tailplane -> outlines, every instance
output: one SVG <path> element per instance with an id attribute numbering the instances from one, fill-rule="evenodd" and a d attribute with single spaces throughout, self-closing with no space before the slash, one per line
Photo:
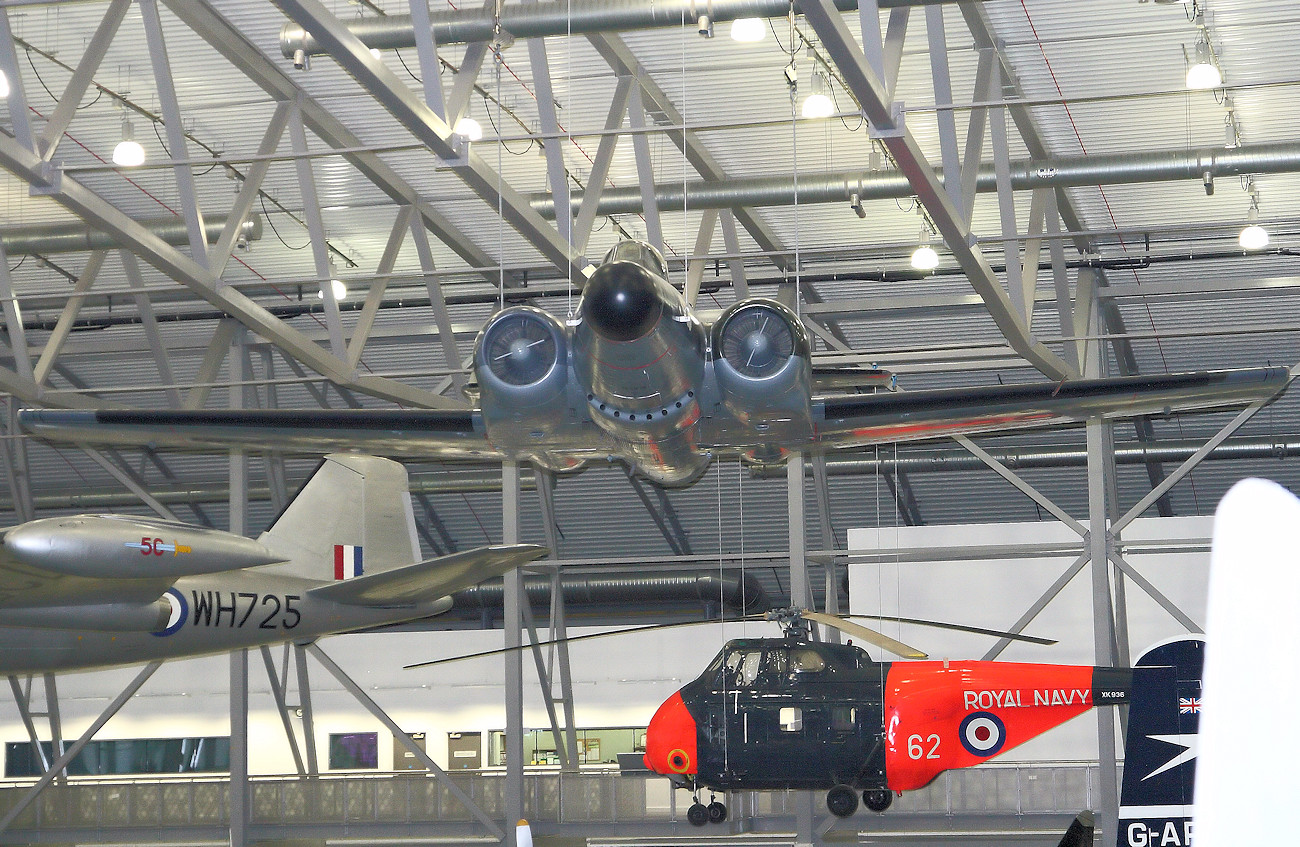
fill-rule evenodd
<path id="1" fill-rule="evenodd" d="M 1191 844 L 1194 777 L 1201 702 L 1201 686 L 1205 641 L 1198 637 L 1183 637 L 1156 645 L 1135 662 L 1129 712 L 1117 839 L 1117 847 L 1186 847 Z"/>
<path id="2" fill-rule="evenodd" d="M 316 580 L 343 580 L 408 566 L 421 560 L 406 470 L 397 462 L 373 456 L 333 453 L 325 458 L 276 520 L 257 540 L 285 559 L 287 564 L 268 567 L 266 571 Z"/>

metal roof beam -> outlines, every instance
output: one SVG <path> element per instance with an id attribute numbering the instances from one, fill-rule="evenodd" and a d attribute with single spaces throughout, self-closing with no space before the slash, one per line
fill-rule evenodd
<path id="1" fill-rule="evenodd" d="M 344 362 L 334 357 L 299 331 L 289 326 L 233 287 L 222 286 L 220 279 L 205 268 L 123 214 L 114 206 L 66 174 L 48 183 L 47 164 L 36 153 L 13 138 L 0 134 L 0 165 L 32 185 L 39 187 L 54 200 L 92 225 L 109 233 L 125 247 L 167 276 L 190 289 L 207 302 L 332 380 L 350 384 L 368 394 L 398 402 L 435 408 L 462 407 L 459 403 L 388 379 L 354 375 Z M 34 390 L 0 379 L 0 389 L 11 390 L 30 401 L 38 401 Z M 79 398 L 65 397 L 63 403 L 72 403 Z"/>
<path id="2" fill-rule="evenodd" d="M 650 76 L 623 41 L 614 34 L 590 35 L 587 39 L 618 76 L 635 76 L 643 105 L 662 112 L 664 121 L 672 127 L 685 127 L 685 119 L 670 97 Z M 671 140 L 683 153 L 691 165 L 707 183 L 725 183 L 730 180 L 721 164 L 691 131 L 670 128 L 665 130 Z M 726 204 L 762 251 L 781 253 L 786 249 L 777 234 L 754 212 L 741 203 Z M 671 204 L 665 202 L 657 185 L 654 193 L 661 208 L 682 208 L 682 202 Z M 791 260 L 784 256 L 772 257 L 773 264 L 784 270 L 791 266 Z M 642 211 L 641 190 L 639 186 L 636 192 L 638 206 L 628 211 Z M 580 207 L 571 193 L 572 210 L 580 213 Z"/>
<path id="3" fill-rule="evenodd" d="M 985 258 L 972 244 L 972 233 L 919 146 L 902 122 L 881 82 L 868 65 L 862 50 L 848 30 L 839 12 L 826 0 L 819 3 L 805 3 L 803 12 L 844 77 L 846 83 L 863 108 L 864 113 L 903 172 L 971 284 L 984 300 L 992 318 L 1014 349 L 1045 374 L 1060 380 L 1074 375 L 1068 364 L 1058 355 L 1031 337 L 1026 326 L 1016 313 L 1006 292 Z"/>
<path id="4" fill-rule="evenodd" d="M 454 165 L 456 174 L 489 205 L 499 208 L 506 221 L 552 263 L 576 280 L 584 280 L 588 264 L 560 235 L 557 229 L 530 208 L 525 197 L 510 186 L 475 153 L 471 145 L 456 143 L 449 126 L 418 98 L 332 14 L 317 0 L 276 0 L 277 5 L 292 19 L 310 30 L 336 61 L 398 121 L 437 156 Z"/>
<path id="5" fill-rule="evenodd" d="M 288 75 L 227 21 L 205 3 L 191 0 L 162 0 L 170 11 L 256 84 L 278 101 L 293 101 L 301 91 Z M 376 153 L 350 152 L 343 155 L 353 166 L 397 204 L 415 205 L 429 230 L 471 267 L 480 268 L 494 267 L 498 261 L 483 251 L 446 217 L 420 198 L 419 193 Z M 312 132 L 332 147 L 353 150 L 366 147 L 363 141 L 326 109 L 309 97 L 304 96 L 301 105 L 303 120 Z M 498 274 L 494 271 L 483 273 L 485 278 L 495 282 Z"/>

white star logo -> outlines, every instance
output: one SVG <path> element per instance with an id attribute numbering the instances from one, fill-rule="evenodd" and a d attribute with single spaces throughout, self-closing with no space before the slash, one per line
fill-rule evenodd
<path id="1" fill-rule="evenodd" d="M 1158 735 L 1148 735 L 1150 739 L 1184 748 L 1162 766 L 1144 777 L 1143 781 L 1164 772 L 1183 764 L 1197 757 L 1198 737 L 1196 733 L 1188 734 Z"/>

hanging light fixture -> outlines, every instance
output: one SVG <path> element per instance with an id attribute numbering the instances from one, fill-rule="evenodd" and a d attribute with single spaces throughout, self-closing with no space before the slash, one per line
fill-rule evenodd
<path id="1" fill-rule="evenodd" d="M 115 146 L 112 157 L 114 164 L 123 167 L 136 167 L 144 163 L 146 156 L 145 151 L 141 144 L 134 140 L 132 123 L 125 115 L 122 122 L 122 140 Z"/>
<path id="2" fill-rule="evenodd" d="M 1258 190 L 1252 180 L 1249 184 L 1248 190 L 1250 197 L 1250 204 L 1247 216 L 1247 224 L 1241 231 L 1239 235 L 1239 245 L 1244 250 L 1252 251 L 1264 249 L 1270 242 L 1270 236 L 1266 229 L 1258 223 L 1259 219 L 1259 203 Z"/>
<path id="3" fill-rule="evenodd" d="M 801 107 L 801 116 L 807 119 L 815 119 L 826 118 L 834 114 L 835 108 L 833 102 L 827 93 L 828 87 L 824 75 L 819 71 L 815 71 L 812 76 L 811 92 L 804 100 Z"/>
<path id="4" fill-rule="evenodd" d="M 930 245 L 930 231 L 928 226 L 923 222 L 920 230 L 919 245 L 912 254 L 910 262 L 914 269 L 922 271 L 931 271 L 937 268 L 940 262 L 939 255 Z"/>
<path id="5" fill-rule="evenodd" d="M 1216 62 L 1206 33 L 1203 29 L 1198 38 L 1194 51 L 1194 60 L 1190 63 L 1186 75 L 1186 87 L 1192 90 L 1206 90 L 1218 88 L 1222 83 L 1222 73 Z"/>
<path id="6" fill-rule="evenodd" d="M 476 142 L 482 139 L 483 135 L 483 131 L 479 122 L 470 116 L 468 106 L 465 112 L 455 123 L 452 129 L 453 134 L 457 135 L 470 142 Z"/>
<path id="7" fill-rule="evenodd" d="M 761 41 L 765 36 L 767 28 L 765 20 L 760 18 L 737 18 L 731 22 L 730 35 L 733 40 L 747 43 Z"/>
<path id="8" fill-rule="evenodd" d="M 331 278 L 329 282 L 336 302 L 342 302 L 348 296 L 348 291 L 346 286 L 343 281 L 337 278 Z M 323 289 L 318 292 L 318 299 L 324 300 L 324 291 Z"/>

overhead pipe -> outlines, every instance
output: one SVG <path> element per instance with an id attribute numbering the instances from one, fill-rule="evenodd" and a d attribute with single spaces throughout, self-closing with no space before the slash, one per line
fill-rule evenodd
<path id="1" fill-rule="evenodd" d="M 1140 153 L 1020 160 L 1011 163 L 1011 183 L 1014 190 L 1192 180 L 1270 173 L 1300 172 L 1300 142 L 1282 142 L 1227 149 L 1220 147 Z M 795 202 L 794 184 L 788 175 L 711 182 L 699 181 L 656 184 L 655 198 L 658 208 L 718 209 L 740 207 L 789 206 Z M 799 173 L 798 204 L 849 202 L 854 195 L 862 200 L 893 199 L 912 196 L 916 191 L 903 174 L 893 170 L 813 174 Z M 646 205 L 639 188 L 606 188 L 601 194 L 597 209 L 599 215 L 642 213 Z M 977 171 L 976 190 L 984 194 L 997 191 L 994 166 L 986 163 Z M 554 197 L 547 192 L 531 195 L 530 206 L 545 217 L 554 218 Z M 569 195 L 574 215 L 580 210 L 584 193 L 576 190 Z"/>
<path id="2" fill-rule="evenodd" d="M 70 222 L 12 227 L 5 227 L 0 234 L 5 253 L 10 256 L 38 254 L 43 255 L 62 253 L 117 249 L 124 246 L 110 235 L 80 222 Z M 172 216 L 165 218 L 143 220 L 136 222 L 171 246 L 187 246 L 189 242 L 185 218 Z M 261 216 L 253 214 L 242 222 L 239 237 L 249 242 L 261 240 L 263 232 Z M 224 215 L 207 215 L 204 219 L 208 243 L 215 244 L 222 234 L 228 217 Z"/>
<path id="3" fill-rule="evenodd" d="M 725 571 L 721 577 L 717 570 L 709 572 L 677 573 L 642 576 L 611 576 L 561 575 L 560 585 L 566 607 L 576 604 L 635 603 L 640 604 L 698 603 L 702 604 L 723 602 L 734 611 L 751 613 L 769 609 L 769 602 L 759 582 L 748 572 Z M 453 594 L 454 608 L 462 610 L 497 610 L 503 606 L 503 586 L 501 580 L 493 580 Z M 550 598 L 550 577 L 533 575 L 524 577 L 524 587 L 529 601 L 538 606 L 548 603 Z"/>
<path id="4" fill-rule="evenodd" d="M 987 467 L 981 459 L 965 450 L 928 450 L 918 455 L 872 458 L 828 456 L 825 464 L 829 475 L 867 475 L 900 471 L 911 474 L 932 472 L 977 470 Z M 1039 447 L 986 450 L 991 456 L 1012 470 L 1077 467 L 1087 467 L 1087 451 L 1081 448 Z M 1228 441 L 1211 451 L 1205 460 L 1280 459 L 1300 457 L 1300 441 L 1258 438 Z M 1189 440 L 1158 442 L 1149 446 L 1118 447 L 1112 452 L 1117 465 L 1184 462 L 1204 446 L 1204 442 Z M 762 478 L 784 478 L 787 470 L 782 466 L 756 466 L 751 469 L 752 476 Z M 805 472 L 811 476 L 812 468 L 808 465 Z"/>
<path id="5" fill-rule="evenodd" d="M 701 15 L 716 23 L 747 17 L 769 18 L 786 16 L 791 8 L 789 0 L 681 0 L 671 3 L 636 0 L 564 0 L 501 7 L 500 29 L 506 36 L 516 39 L 679 26 L 696 24 Z M 479 9 L 429 11 L 431 33 L 437 45 L 489 41 L 498 38 L 497 21 L 493 14 L 496 4 L 491 4 Z M 412 47 L 416 44 L 410 15 L 388 15 L 346 21 L 346 29 L 371 49 L 395 49 Z M 283 57 L 293 59 L 296 67 L 303 67 L 305 57 L 325 53 L 314 38 L 298 24 L 284 24 L 279 38 Z M 841 12 L 857 10 L 857 0 L 833 0 Z M 878 6 L 919 5 L 905 0 L 882 0 Z"/>
<path id="6" fill-rule="evenodd" d="M 32 497 L 34 507 L 39 510 L 95 512 L 134 507 L 143 505 L 136 495 L 120 490 L 80 490 L 61 494 L 39 493 Z M 491 493 L 501 491 L 500 473 L 485 469 L 482 473 L 445 473 L 416 476 L 410 478 L 410 492 L 415 495 L 426 494 Z M 212 504 L 229 502 L 230 493 L 228 485 L 214 484 L 179 487 L 170 486 L 150 492 L 154 499 L 165 505 Z M 250 486 L 248 492 L 250 502 L 271 500 L 271 492 L 268 486 Z M 520 485 L 523 490 L 536 490 L 536 480 L 532 474 L 526 472 L 521 475 Z M 11 501 L 0 501 L 0 511 L 15 511 Z"/>

